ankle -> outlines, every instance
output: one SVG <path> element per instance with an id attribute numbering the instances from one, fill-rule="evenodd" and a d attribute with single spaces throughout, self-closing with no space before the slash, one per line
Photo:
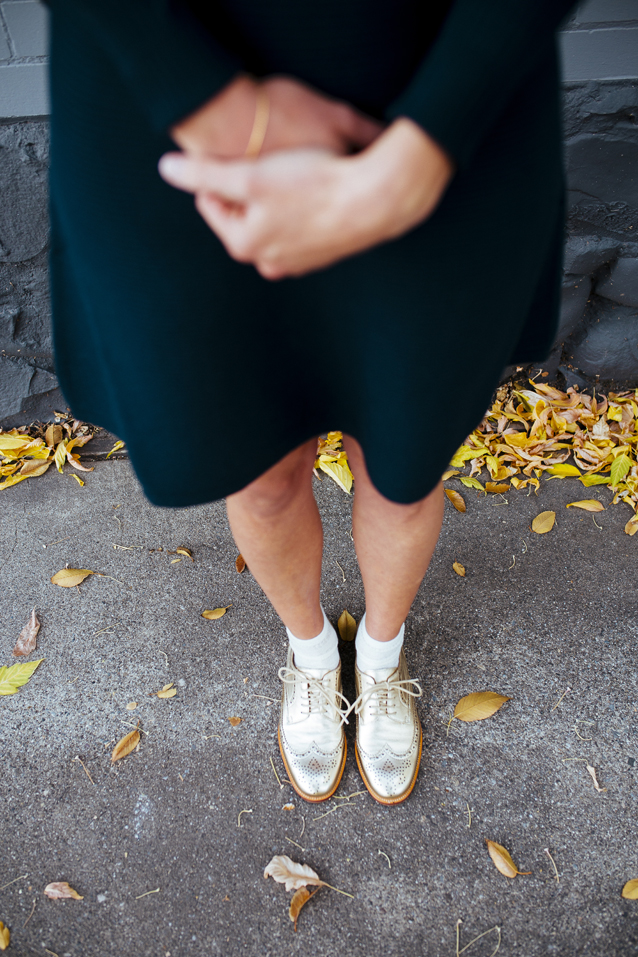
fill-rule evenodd
<path id="1" fill-rule="evenodd" d="M 293 652 L 295 666 L 300 670 L 319 670 L 326 672 L 334 670 L 339 664 L 338 640 L 336 632 L 326 617 L 325 613 L 322 608 L 323 628 L 316 636 L 308 639 L 301 639 L 297 637 L 287 628 L 288 639 Z"/>
<path id="2" fill-rule="evenodd" d="M 397 667 L 403 643 L 405 626 L 402 624 L 397 635 L 389 640 L 381 641 L 371 636 L 367 630 L 365 613 L 358 628 L 356 639 L 356 648 L 357 666 L 360 671 L 366 672 Z"/>

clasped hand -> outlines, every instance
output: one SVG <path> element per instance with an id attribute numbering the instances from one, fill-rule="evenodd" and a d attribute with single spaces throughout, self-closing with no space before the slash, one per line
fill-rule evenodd
<path id="1" fill-rule="evenodd" d="M 270 98 L 270 119 L 261 154 L 257 159 L 242 159 L 253 122 L 256 95 L 253 81 L 241 76 L 210 102 L 171 131 L 174 140 L 185 152 L 165 154 L 160 161 L 159 172 L 168 183 L 194 194 L 196 209 L 222 242 L 232 259 L 253 264 L 262 276 L 272 280 L 311 272 L 398 236 L 422 222 L 436 207 L 453 173 L 453 164 L 441 147 L 410 119 L 399 119 L 386 128 L 343 103 L 331 100 L 292 79 L 274 78 L 265 82 Z"/>

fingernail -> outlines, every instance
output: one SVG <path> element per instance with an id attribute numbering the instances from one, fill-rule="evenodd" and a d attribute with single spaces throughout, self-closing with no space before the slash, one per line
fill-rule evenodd
<path id="1" fill-rule="evenodd" d="M 172 153 L 163 155 L 159 160 L 158 167 L 160 174 L 164 177 L 170 179 L 179 177 L 183 170 L 184 166 L 184 158 L 179 154 Z"/>

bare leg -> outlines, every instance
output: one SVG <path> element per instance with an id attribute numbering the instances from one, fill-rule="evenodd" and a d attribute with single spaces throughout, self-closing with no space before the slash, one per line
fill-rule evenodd
<path id="1" fill-rule="evenodd" d="M 379 493 L 370 480 L 361 447 L 351 436 L 344 436 L 344 444 L 355 479 L 355 490 L 353 512 L 353 533 L 358 560 L 364 584 L 366 603 L 366 629 L 371 637 L 380 641 L 388 641 L 395 637 L 407 615 L 429 564 L 440 532 L 443 514 L 443 488 L 441 482 L 424 500 L 408 505 L 393 503 Z"/>
<path id="2" fill-rule="evenodd" d="M 323 542 L 322 525 L 312 490 L 312 468 L 316 452 L 316 439 L 312 439 L 292 452 L 247 487 L 227 498 L 227 511 L 234 538 L 251 572 L 262 588 L 284 623 L 297 638 L 311 639 L 321 632 L 324 622 L 319 599 Z"/>

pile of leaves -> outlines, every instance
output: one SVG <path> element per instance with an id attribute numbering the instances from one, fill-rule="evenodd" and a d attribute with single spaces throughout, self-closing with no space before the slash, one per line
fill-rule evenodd
<path id="1" fill-rule="evenodd" d="M 503 491 L 511 486 L 517 489 L 530 485 L 538 489 L 540 476 L 545 473 L 552 478 L 577 477 L 585 487 L 607 485 L 614 494 L 614 504 L 624 500 L 634 511 L 638 511 L 638 390 L 591 396 L 572 387 L 563 392 L 556 388 L 529 380 L 534 390 L 520 389 L 509 383 L 498 389 L 494 401 L 481 423 L 458 450 L 451 462 L 452 470 L 470 466 L 469 476 L 460 479 L 463 484 L 490 492 Z M 492 480 L 484 486 L 474 477 L 486 468 Z M 447 478 L 460 473 L 449 470 Z"/>
<path id="2" fill-rule="evenodd" d="M 317 457 L 314 468 L 315 475 L 320 479 L 319 469 L 330 476 L 346 493 L 350 493 L 353 481 L 353 476 L 349 466 L 346 452 L 342 447 L 342 433 L 338 431 L 333 431 L 328 433 L 325 439 L 318 439 Z"/>
<path id="3" fill-rule="evenodd" d="M 79 455 L 74 450 L 82 447 L 94 436 L 95 428 L 70 417 L 59 415 L 60 421 L 52 424 L 35 423 L 30 426 L 0 432 L 0 489 L 8 488 L 26 479 L 41 476 L 54 463 L 61 474 L 65 462 L 80 471 L 86 472 L 94 470 L 81 465 Z M 72 475 L 80 484 L 84 484 L 78 475 Z"/>

